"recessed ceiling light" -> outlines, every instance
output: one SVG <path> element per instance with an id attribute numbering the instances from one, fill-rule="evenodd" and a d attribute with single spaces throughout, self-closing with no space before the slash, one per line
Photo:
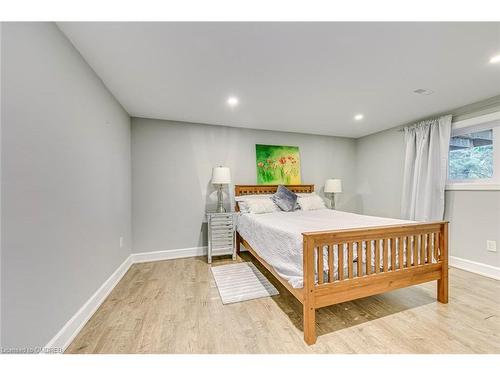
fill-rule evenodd
<path id="1" fill-rule="evenodd" d="M 354 119 L 357 121 L 359 121 L 363 119 L 364 117 L 364 115 L 362 114 L 358 114 L 354 116 Z"/>
<path id="2" fill-rule="evenodd" d="M 497 55 L 493 57 L 490 59 L 490 63 L 499 63 L 500 61 L 500 54 L 498 55 Z"/>
<path id="3" fill-rule="evenodd" d="M 227 104 L 232 107 L 234 107 L 238 105 L 239 101 L 237 97 L 232 96 L 227 99 Z"/>
<path id="4" fill-rule="evenodd" d="M 426 89 L 420 88 L 413 91 L 413 92 L 417 94 L 424 95 L 430 95 L 434 93 L 434 91 Z"/>

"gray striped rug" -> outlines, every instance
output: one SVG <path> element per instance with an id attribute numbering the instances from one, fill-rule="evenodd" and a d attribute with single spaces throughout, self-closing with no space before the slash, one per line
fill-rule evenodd
<path id="1" fill-rule="evenodd" d="M 244 262 L 212 267 L 211 269 L 223 304 L 229 304 L 242 301 L 271 296 L 279 294 L 278 290 L 273 286 L 251 262 Z"/>

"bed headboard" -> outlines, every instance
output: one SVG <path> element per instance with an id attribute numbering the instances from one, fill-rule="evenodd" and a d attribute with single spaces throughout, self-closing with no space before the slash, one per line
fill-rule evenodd
<path id="1" fill-rule="evenodd" d="M 279 185 L 235 185 L 235 196 L 249 195 L 264 194 L 272 194 L 276 192 Z M 288 189 L 296 193 L 310 193 L 314 192 L 314 184 L 308 185 L 283 185 Z"/>

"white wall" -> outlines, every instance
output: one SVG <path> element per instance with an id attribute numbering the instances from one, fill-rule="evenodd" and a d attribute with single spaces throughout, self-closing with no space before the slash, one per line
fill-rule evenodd
<path id="1" fill-rule="evenodd" d="M 403 133 L 396 128 L 357 139 L 357 180 L 361 211 L 365 214 L 400 218 L 401 194 L 404 165 L 404 151 L 405 147 Z M 500 246 L 500 191 L 446 191 L 446 198 L 445 219 L 450 221 L 450 255 L 457 257 L 498 267 L 500 266 L 500 252 L 495 253 L 486 251 L 486 240 L 496 240 Z M 489 112 L 500 110 L 500 106 L 489 108 Z M 466 107 L 456 110 L 460 113 L 466 112 Z M 470 113 L 462 117 L 472 117 L 475 115 Z M 476 114 L 484 114 L 484 111 Z"/>
<path id="2" fill-rule="evenodd" d="M 356 186 L 355 175 L 355 141 L 351 139 L 225 127 L 132 118 L 133 232 L 133 252 L 141 252 L 199 247 L 206 243 L 204 216 L 207 207 L 215 208 L 216 198 L 214 189 L 210 182 L 212 166 L 222 165 L 230 167 L 234 184 L 256 184 L 255 143 L 299 146 L 302 166 L 302 183 L 314 183 L 317 189 L 322 189 L 326 178 L 343 178 L 345 192 L 340 195 L 337 208 L 356 211 L 358 203 L 354 193 Z M 233 193 L 232 187 L 226 191 Z M 229 209 L 229 199 L 225 204 Z"/>
<path id="3" fill-rule="evenodd" d="M 53 23 L 4 23 L 2 32 L 1 91 L 2 120 L 1 157 L 2 305 L 2 347 L 32 347 L 45 345 L 129 255 L 131 241 L 130 204 L 130 118 L 79 54 Z M 125 239 L 124 248 L 119 247 L 119 236 Z"/>

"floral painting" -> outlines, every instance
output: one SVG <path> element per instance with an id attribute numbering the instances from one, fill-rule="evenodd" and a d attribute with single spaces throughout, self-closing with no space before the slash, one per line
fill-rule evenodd
<path id="1" fill-rule="evenodd" d="M 265 185 L 282 184 L 286 185 L 291 184 L 301 184 L 299 147 L 295 146 L 261 145 L 257 143 L 256 148 L 257 180 L 257 184 Z"/>

